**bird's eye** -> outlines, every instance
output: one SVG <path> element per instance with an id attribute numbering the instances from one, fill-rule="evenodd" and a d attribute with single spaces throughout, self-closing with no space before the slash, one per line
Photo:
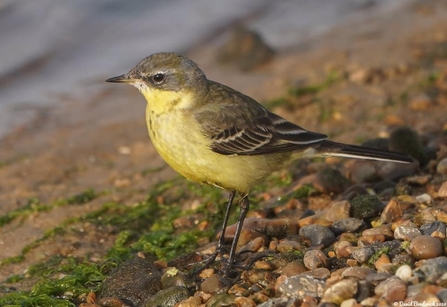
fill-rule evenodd
<path id="1" fill-rule="evenodd" d="M 154 75 L 153 74 L 152 78 L 154 82 L 154 83 L 159 84 L 161 84 L 165 79 L 165 74 L 161 73 L 158 73 Z"/>

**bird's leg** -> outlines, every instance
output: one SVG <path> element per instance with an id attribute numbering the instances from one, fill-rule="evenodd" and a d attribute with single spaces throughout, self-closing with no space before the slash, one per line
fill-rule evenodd
<path id="1" fill-rule="evenodd" d="M 232 243 L 229 255 L 228 261 L 228 265 L 226 268 L 226 273 L 229 277 L 230 273 L 234 261 L 237 244 L 240 236 L 245 218 L 249 209 L 249 203 L 248 194 L 244 194 L 241 198 L 239 202 L 240 206 L 240 214 L 237 222 L 235 235 Z"/>
<path id="2" fill-rule="evenodd" d="M 227 225 L 231 210 L 232 205 L 236 192 L 237 191 L 231 191 L 229 195 L 229 199 L 228 200 L 225 214 L 224 219 L 221 230 L 221 234 L 219 238 L 216 250 L 217 253 L 222 253 L 224 249 L 225 237 L 225 233 Z"/>
<path id="3" fill-rule="evenodd" d="M 206 260 L 203 266 L 202 266 L 198 269 L 194 270 L 191 274 L 194 275 L 206 268 L 214 262 L 216 258 L 219 253 L 222 254 L 224 250 L 225 236 L 225 232 L 227 225 L 231 209 L 232 204 L 236 193 L 236 191 L 230 191 L 229 198 L 227 204 L 226 210 L 223 223 L 222 225 L 221 234 L 218 240 L 218 244 L 217 244 L 215 252 L 207 259 Z"/>

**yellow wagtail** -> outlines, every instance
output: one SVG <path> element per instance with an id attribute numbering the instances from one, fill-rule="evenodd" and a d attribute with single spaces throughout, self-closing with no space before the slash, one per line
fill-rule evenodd
<path id="1" fill-rule="evenodd" d="M 335 156 L 407 163 L 414 161 L 407 156 L 399 153 L 328 141 L 326 135 L 308 131 L 267 110 L 253 99 L 231 88 L 208 79 L 202 71 L 192 60 L 174 53 L 156 53 L 144 59 L 127 73 L 107 80 L 107 82 L 128 83 L 138 88 L 147 101 L 146 118 L 149 135 L 157 151 L 170 166 L 189 180 L 222 188 L 230 192 L 221 234 L 216 251 L 207 264 L 211 263 L 222 250 L 224 243 L 224 235 L 231 206 L 236 193 L 240 194 L 240 213 L 229 255 L 227 270 L 231 269 L 234 259 L 237 242 L 249 207 L 248 193 L 255 183 L 277 170 L 297 159 L 321 156 Z"/>

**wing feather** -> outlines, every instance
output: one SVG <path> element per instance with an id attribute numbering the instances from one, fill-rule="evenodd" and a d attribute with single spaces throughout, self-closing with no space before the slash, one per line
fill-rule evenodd
<path id="1" fill-rule="evenodd" d="M 251 98 L 218 83 L 212 82 L 212 90 L 209 98 L 220 103 L 206 104 L 200 109 L 196 111 L 196 120 L 200 123 L 204 134 L 211 139 L 211 149 L 218 153 L 226 155 L 255 155 L 304 149 L 327 139 L 326 135 L 308 131 L 267 110 Z"/>

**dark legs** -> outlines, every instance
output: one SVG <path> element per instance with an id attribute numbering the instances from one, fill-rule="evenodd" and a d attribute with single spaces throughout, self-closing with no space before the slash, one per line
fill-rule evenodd
<path id="1" fill-rule="evenodd" d="M 237 245 L 242 229 L 244 220 L 246 216 L 249 209 L 249 201 L 247 193 L 246 195 L 243 195 L 240 201 L 240 214 L 237 222 L 235 235 L 232 243 L 229 255 L 228 262 L 228 267 L 226 268 L 227 272 L 230 270 L 234 262 L 234 259 Z M 224 236 L 224 232 L 222 232 L 222 237 Z M 228 213 L 229 209 L 227 209 Z"/>
<path id="2" fill-rule="evenodd" d="M 219 238 L 216 250 L 217 253 L 222 253 L 224 248 L 225 239 L 225 232 L 231 209 L 232 204 L 236 193 L 235 191 L 231 191 L 229 197 L 227 204 L 225 215 L 221 230 L 221 234 Z"/>
<path id="3" fill-rule="evenodd" d="M 238 241 L 242 230 L 244 220 L 246 216 L 249 209 L 249 205 L 248 194 L 244 194 L 241 198 L 239 202 L 240 206 L 240 214 L 236 226 L 236 230 L 234 238 L 231 247 L 230 251 L 227 265 L 225 267 L 225 274 L 230 277 L 231 274 L 231 270 L 234 263 L 235 254 L 237 246 Z M 208 258 L 202 267 L 192 273 L 193 275 L 201 271 L 212 263 L 213 263 L 218 254 L 224 254 L 225 233 L 231 209 L 232 204 L 236 193 L 236 191 L 230 191 L 229 197 L 222 227 L 221 232 L 215 252 Z"/>

